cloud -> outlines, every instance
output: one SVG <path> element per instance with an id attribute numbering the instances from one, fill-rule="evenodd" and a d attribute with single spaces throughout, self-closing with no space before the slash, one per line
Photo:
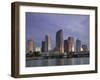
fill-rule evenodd
<path id="1" fill-rule="evenodd" d="M 40 46 L 39 45 L 40 43 L 38 42 L 42 42 L 40 41 L 44 40 L 46 34 L 49 33 L 50 33 L 51 37 L 53 42 L 52 42 L 54 46 L 55 42 L 56 33 L 59 29 L 63 29 L 64 35 L 64 39 L 65 39 L 69 36 L 73 36 L 74 38 L 78 38 L 77 37 L 84 41 L 88 41 L 89 44 L 89 16 L 87 15 L 76 15 L 72 14 L 74 15 L 70 14 L 65 15 L 59 14 L 48 14 L 44 13 L 46 14 L 40 13 L 26 13 L 26 39 L 29 39 L 30 35 L 31 36 L 35 39 L 36 43 L 36 45 Z"/>

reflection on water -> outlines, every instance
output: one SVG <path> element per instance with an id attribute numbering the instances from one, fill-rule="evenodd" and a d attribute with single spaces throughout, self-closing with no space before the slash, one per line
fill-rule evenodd
<path id="1" fill-rule="evenodd" d="M 82 57 L 84 58 L 80 57 L 82 58 L 64 58 L 50 59 L 40 59 L 36 60 L 30 59 L 26 59 L 26 67 L 34 67 L 39 66 L 37 67 L 42 66 L 50 66 L 63 65 L 76 65 L 85 64 L 89 64 L 89 57 Z"/>

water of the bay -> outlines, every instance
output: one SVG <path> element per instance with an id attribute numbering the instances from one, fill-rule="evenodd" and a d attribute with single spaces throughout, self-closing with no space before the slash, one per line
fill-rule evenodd
<path id="1" fill-rule="evenodd" d="M 89 64 L 89 57 L 81 57 L 79 58 L 59 58 L 51 59 L 53 58 L 45 59 L 36 59 L 38 60 L 30 59 L 26 59 L 26 67 L 37 67 L 41 66 L 39 67 L 44 66 L 52 66 L 65 65 L 76 65 Z"/>

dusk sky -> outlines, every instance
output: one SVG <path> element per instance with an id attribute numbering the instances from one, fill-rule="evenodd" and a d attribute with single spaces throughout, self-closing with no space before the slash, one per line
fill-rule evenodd
<path id="1" fill-rule="evenodd" d="M 83 44 L 85 44 L 89 45 L 89 25 L 90 27 L 89 23 L 90 19 L 89 21 L 89 15 L 81 15 L 77 14 L 79 15 L 73 14 L 57 14 L 51 13 L 53 14 L 49 13 L 38 13 L 26 12 L 26 41 L 30 39 L 31 37 L 34 40 L 36 48 L 37 47 L 41 47 L 41 41 L 45 40 L 45 35 L 49 33 L 51 35 L 52 43 L 51 41 L 52 45 L 52 48 L 54 48 L 56 44 L 55 45 L 56 41 L 55 42 L 56 38 L 56 32 L 61 29 L 63 30 L 63 36 L 64 40 L 68 38 L 68 36 L 70 36 L 74 37 L 74 42 L 75 42 L 77 38 L 81 40 Z"/>

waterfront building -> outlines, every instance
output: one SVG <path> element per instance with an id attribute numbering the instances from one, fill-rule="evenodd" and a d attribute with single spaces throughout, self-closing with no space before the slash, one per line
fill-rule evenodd
<path id="1" fill-rule="evenodd" d="M 85 45 L 82 45 L 82 47 L 83 51 L 88 51 L 88 49 L 87 45 L 83 44 Z"/>
<path id="2" fill-rule="evenodd" d="M 63 43 L 64 45 L 63 36 L 63 30 L 62 29 L 56 32 L 56 51 L 58 51 L 60 53 L 64 53 L 64 47 Z"/>
<path id="3" fill-rule="evenodd" d="M 76 42 L 76 52 L 80 52 L 81 50 L 81 40 L 77 39 Z"/>
<path id="4" fill-rule="evenodd" d="M 68 52 L 68 40 L 64 40 L 64 52 Z"/>
<path id="5" fill-rule="evenodd" d="M 34 40 L 30 39 L 31 40 L 28 40 L 27 53 L 29 54 L 33 54 L 34 50 L 35 52 L 35 47 Z"/>
<path id="6" fill-rule="evenodd" d="M 73 52 L 74 45 L 74 41 L 73 37 L 68 37 L 67 44 L 68 47 L 67 48 L 68 53 L 71 52 Z"/>
<path id="7" fill-rule="evenodd" d="M 45 37 L 45 51 L 47 52 L 51 51 L 51 38 L 50 34 L 47 34 Z"/>
<path id="8" fill-rule="evenodd" d="M 41 48 L 41 52 L 45 52 L 46 48 L 45 50 L 46 46 L 46 42 L 44 41 L 42 41 Z"/>
<path id="9" fill-rule="evenodd" d="M 41 48 L 40 47 L 36 47 L 38 48 L 35 48 L 36 53 L 37 52 L 41 52 Z"/>

